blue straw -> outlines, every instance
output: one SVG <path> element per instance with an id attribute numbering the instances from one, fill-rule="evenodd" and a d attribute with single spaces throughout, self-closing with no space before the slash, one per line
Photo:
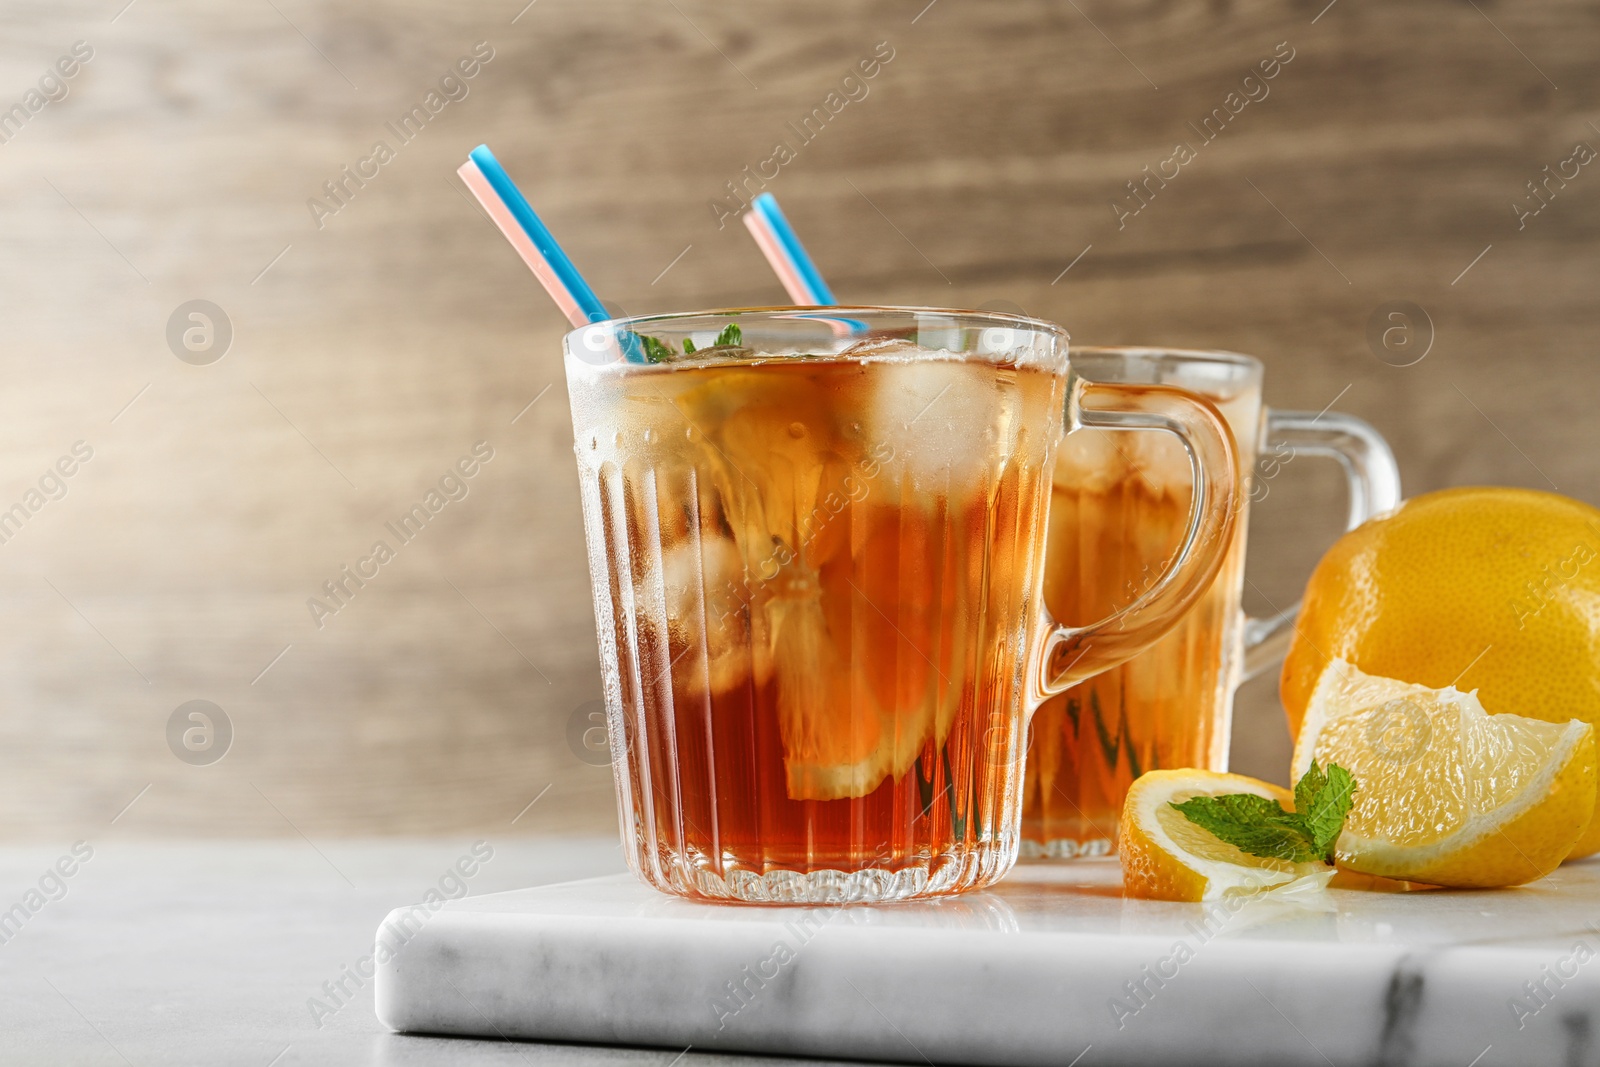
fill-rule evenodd
<path id="1" fill-rule="evenodd" d="M 488 147 L 481 144 L 469 155 L 532 243 L 544 258 L 590 322 L 604 321 L 612 317 L 583 278 Z"/>
<path id="2" fill-rule="evenodd" d="M 774 196 L 770 193 L 762 193 L 752 202 L 752 206 L 766 221 L 793 263 L 804 284 L 809 289 L 814 302 L 820 305 L 835 305 L 837 301 L 780 209 Z"/>

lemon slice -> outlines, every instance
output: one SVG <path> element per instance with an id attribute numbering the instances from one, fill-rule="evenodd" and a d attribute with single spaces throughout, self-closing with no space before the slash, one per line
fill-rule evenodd
<path id="1" fill-rule="evenodd" d="M 1323 764 L 1338 763 L 1357 780 L 1354 803 L 1336 847 L 1336 862 L 1343 868 L 1372 875 L 1456 887 L 1493 887 L 1523 884 L 1546 875 L 1566 857 L 1589 824 L 1596 798 L 1596 757 L 1592 727 L 1578 720 L 1555 724 L 1513 714 L 1488 714 L 1474 692 L 1432 688 L 1366 674 L 1342 660 L 1334 659 L 1314 689 L 1296 745 L 1293 766 L 1296 777 L 1315 759 Z"/>
<path id="2" fill-rule="evenodd" d="M 897 769 L 892 738 L 886 739 L 883 717 L 871 698 L 853 678 L 834 647 L 819 601 L 814 597 L 774 600 L 766 608 L 773 621 L 772 657 L 777 686 L 778 716 L 783 739 L 787 794 L 791 799 L 832 800 L 867 796 Z"/>
<path id="3" fill-rule="evenodd" d="M 1281 787 L 1245 776 L 1191 769 L 1149 771 L 1134 781 L 1125 800 L 1119 828 L 1119 851 L 1126 895 L 1172 901 L 1208 901 L 1239 893 L 1253 893 L 1283 885 L 1302 877 L 1332 870 L 1321 863 L 1297 863 L 1249 855 L 1195 824 L 1172 806 L 1196 796 L 1247 793 L 1273 799 L 1292 811 L 1292 795 Z"/>

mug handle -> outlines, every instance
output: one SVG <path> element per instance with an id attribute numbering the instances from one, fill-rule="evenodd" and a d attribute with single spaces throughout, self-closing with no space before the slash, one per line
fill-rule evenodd
<path id="1" fill-rule="evenodd" d="M 1287 447 L 1291 459 L 1300 454 L 1330 457 L 1339 461 L 1347 479 L 1349 504 L 1345 530 L 1352 530 L 1372 517 L 1394 509 L 1401 502 L 1400 475 L 1394 455 L 1386 440 L 1366 421 L 1340 412 L 1279 411 L 1269 409 L 1264 419 L 1261 456 Z M 1244 652 L 1243 679 L 1248 680 L 1274 667 L 1284 657 L 1300 607 L 1299 602 L 1268 618 L 1245 617 L 1242 631 Z M 1257 477 L 1251 490 L 1252 501 L 1265 498 L 1255 490 L 1266 483 Z"/>
<path id="2" fill-rule="evenodd" d="M 1113 430 L 1163 431 L 1177 436 L 1188 454 L 1194 489 L 1186 529 L 1180 547 L 1159 580 L 1133 603 L 1094 623 L 1078 627 L 1063 626 L 1044 615 L 1030 712 L 1043 700 L 1137 655 L 1178 623 L 1218 574 L 1229 548 L 1240 501 L 1235 446 L 1229 426 L 1208 402 L 1172 387 L 1091 382 L 1075 377 L 1067 406 L 1067 432 L 1083 427 Z"/>

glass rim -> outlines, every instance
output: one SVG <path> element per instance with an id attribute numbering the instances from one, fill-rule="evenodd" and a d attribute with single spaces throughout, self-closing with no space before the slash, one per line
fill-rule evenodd
<path id="1" fill-rule="evenodd" d="M 1196 363 L 1225 364 L 1251 370 L 1264 369 L 1264 362 L 1257 357 L 1231 351 L 1182 348 L 1154 345 L 1069 345 L 1069 357 L 1092 356 L 1122 357 L 1133 356 L 1164 359 L 1182 363 Z"/>
<path id="2" fill-rule="evenodd" d="M 751 366 L 794 356 L 835 356 L 855 343 L 873 339 L 911 339 L 926 347 L 930 330 L 935 338 L 925 355 L 939 359 L 941 353 L 963 360 L 1006 351 L 1020 361 L 1065 373 L 1068 369 L 1069 332 L 1058 323 L 1005 311 L 866 304 L 861 305 L 766 306 L 673 312 L 602 320 L 572 329 L 563 337 L 563 350 L 569 375 L 585 364 L 584 373 L 649 373 L 706 365 L 718 348 L 710 341 L 728 326 L 737 325 L 744 331 L 743 346 L 763 353 Z M 677 338 L 689 339 L 693 335 L 697 348 L 684 345 L 684 359 L 637 358 L 656 344 L 675 351 Z M 950 330 L 949 343 L 938 343 L 942 332 Z"/>
<path id="3" fill-rule="evenodd" d="M 1000 311 L 909 305 L 840 304 L 836 305 L 772 305 L 718 308 L 619 317 L 586 324 L 568 331 L 566 338 L 573 338 L 598 325 L 615 329 L 635 329 L 644 325 L 670 324 L 699 319 L 721 319 L 744 316 L 780 320 L 826 320 L 856 316 L 899 315 L 914 317 L 921 315 L 940 315 L 974 322 L 1032 328 L 1064 338 L 1071 337 L 1065 327 L 1050 320 Z"/>
<path id="4" fill-rule="evenodd" d="M 1113 381 L 1169 385 L 1210 395 L 1210 390 L 1224 388 L 1232 390 L 1260 390 L 1265 376 L 1265 364 L 1258 358 L 1230 351 L 1171 348 L 1160 346 L 1073 346 L 1069 344 L 1067 352 L 1068 363 L 1078 373 L 1092 378 L 1103 376 Z"/>

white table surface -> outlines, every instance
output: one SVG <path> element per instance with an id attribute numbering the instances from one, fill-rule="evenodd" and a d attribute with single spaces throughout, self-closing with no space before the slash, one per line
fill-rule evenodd
<path id="1" fill-rule="evenodd" d="M 94 856 L 65 880 L 66 895 L 44 903 L 9 937 L 0 927 L 0 1064 L 11 1065 L 308 1065 L 642 1064 L 660 1067 L 821 1062 L 689 1050 L 411 1036 L 391 1033 L 375 1017 L 370 979 L 319 1021 L 309 1003 L 373 948 L 374 932 L 393 907 L 422 899 L 472 850 L 473 840 L 310 841 L 296 839 L 259 842 L 91 842 Z M 1600 862 L 1570 866 L 1530 888 L 1492 893 L 1406 894 L 1340 893 L 1336 913 L 1238 915 L 1221 941 L 1137 1023 L 1153 1033 L 1166 1015 L 1186 1015 L 1185 1001 L 1206 998 L 1222 977 L 1203 973 L 1259 945 L 1269 959 L 1314 964 L 1319 954 L 1403 958 L 1428 981 L 1413 1042 L 1378 1034 L 1384 1009 L 1361 1012 L 1349 1030 L 1328 1029 L 1327 1011 L 1300 1016 L 1287 999 L 1257 1005 L 1218 1028 L 1215 1015 L 1198 1033 L 1252 1047 L 1251 1033 L 1267 1035 L 1308 1063 L 1365 1063 L 1357 1050 L 1379 1048 L 1383 1064 L 1497 1067 L 1527 1060 L 1531 1042 L 1555 1051 L 1550 1063 L 1600 1063 L 1600 984 L 1586 965 L 1522 1034 L 1509 1025 L 1504 1002 L 1545 963 L 1560 965 L 1575 937 L 1600 945 Z M 1120 900 L 1106 870 L 1069 865 L 1047 870 L 1024 868 L 1001 890 L 957 903 L 957 926 L 995 927 L 997 937 L 1087 935 L 1137 943 L 1167 937 L 1193 907 Z M 494 856 L 465 879 L 472 900 L 448 908 L 473 914 L 504 907 L 484 894 L 618 873 L 624 868 L 613 840 L 494 841 Z M 71 846 L 63 842 L 0 848 L 0 922 Z M 1079 1066 L 1127 1061 L 1132 1045 L 1108 1036 Z M 915 908 L 859 918 L 888 932 L 917 921 Z M 695 907 L 652 895 L 644 911 L 669 916 Z M 1427 1048 L 1460 1044 L 1465 1055 L 1439 1060 Z M 1467 1009 L 1488 987 L 1495 995 L 1483 1009 Z M 727 912 L 729 929 L 749 924 Z M 1149 1062 L 1187 1063 L 1169 1054 Z M 924 1062 L 907 1048 L 903 1061 Z"/>
<path id="2" fill-rule="evenodd" d="M 390 1033 L 375 1018 L 370 981 L 318 1027 L 307 1002 L 373 947 L 373 933 L 383 916 L 399 903 L 420 899 L 471 848 L 472 840 L 308 841 L 298 839 L 261 842 L 90 842 L 94 856 L 66 880 L 66 896 L 47 902 L 0 946 L 0 1064 L 105 1067 L 180 1065 L 267 1067 L 391 1065 L 659 1065 L 778 1063 L 770 1058 L 565 1045 L 404 1036 Z M 473 895 L 615 872 L 625 866 L 612 840 L 493 842 L 494 855 L 467 882 Z M 0 913 L 20 900 L 71 846 L 71 841 L 0 848 Z"/>

